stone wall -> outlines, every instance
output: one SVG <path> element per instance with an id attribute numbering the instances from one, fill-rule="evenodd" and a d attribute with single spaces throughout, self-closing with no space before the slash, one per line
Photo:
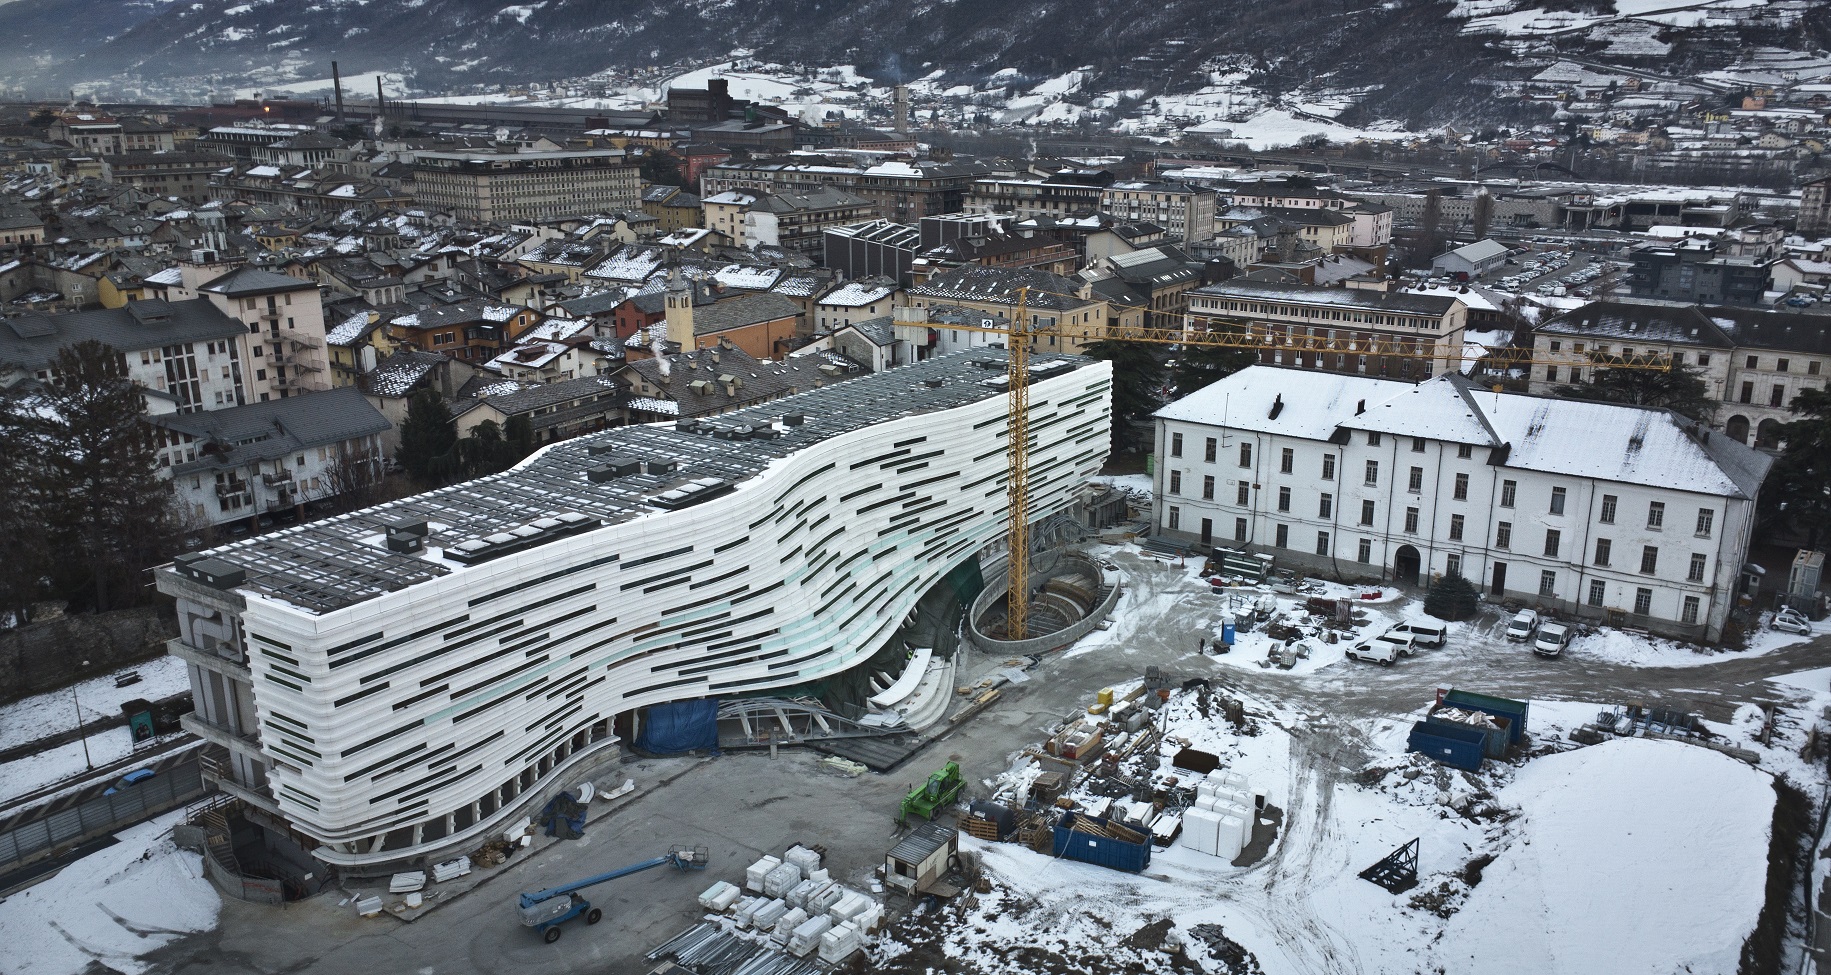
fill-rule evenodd
<path id="1" fill-rule="evenodd" d="M 165 652 L 164 641 L 177 635 L 176 621 L 160 607 L 146 607 L 95 614 L 76 614 L 30 624 L 24 628 L 0 630 L 0 704 L 59 688 L 81 679 L 158 657 Z"/>

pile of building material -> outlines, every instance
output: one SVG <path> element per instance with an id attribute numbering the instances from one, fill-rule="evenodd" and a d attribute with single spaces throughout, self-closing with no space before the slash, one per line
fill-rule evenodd
<path id="1" fill-rule="evenodd" d="M 801 960 L 789 957 L 776 946 L 751 940 L 725 928 L 718 922 L 709 921 L 699 924 L 650 952 L 647 957 L 652 961 L 671 956 L 680 965 L 693 972 L 716 972 L 737 975 L 815 975 L 821 968 L 814 959 Z"/>
<path id="2" fill-rule="evenodd" d="M 1236 858 L 1250 840 L 1256 815 L 1257 801 L 1244 775 L 1228 770 L 1214 769 L 1198 784 L 1195 803 L 1183 812 L 1181 819 L 1181 843 L 1194 851 L 1229 860 Z"/>
<path id="3" fill-rule="evenodd" d="M 434 882 L 443 883 L 458 879 L 469 874 L 473 868 L 470 858 L 466 856 L 461 856 L 455 859 L 436 864 L 431 869 L 431 877 Z"/>
<path id="4" fill-rule="evenodd" d="M 823 961 L 838 962 L 858 951 L 883 918 L 883 907 L 875 898 L 833 881 L 822 864 L 824 852 L 821 848 L 796 845 L 780 856 L 766 855 L 747 867 L 743 888 L 724 882 L 715 884 L 699 897 L 700 905 L 723 916 L 725 929 L 797 957 L 806 957 L 818 952 Z"/>

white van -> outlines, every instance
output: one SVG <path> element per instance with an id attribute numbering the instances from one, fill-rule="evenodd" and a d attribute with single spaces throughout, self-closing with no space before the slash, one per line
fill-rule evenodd
<path id="1" fill-rule="evenodd" d="M 1436 648 L 1443 646 L 1447 639 L 1447 627 L 1440 623 L 1421 620 L 1406 620 L 1395 625 L 1389 632 L 1398 635 L 1410 634 L 1416 647 Z"/>
<path id="2" fill-rule="evenodd" d="M 1360 641 L 1352 645 L 1344 654 L 1350 658 L 1389 666 L 1402 655 L 1407 656 L 1415 654 L 1416 648 L 1409 634 L 1398 633 L 1387 631 Z"/>
<path id="3" fill-rule="evenodd" d="M 1511 641 L 1525 641 L 1531 639 L 1539 624 L 1539 618 L 1537 612 L 1531 609 L 1521 609 L 1512 619 L 1509 623 L 1506 630 L 1506 638 Z"/>
<path id="4" fill-rule="evenodd" d="M 1560 656 L 1572 637 L 1572 631 L 1568 625 L 1548 620 L 1540 626 L 1532 648 L 1535 654 L 1548 657 Z"/>

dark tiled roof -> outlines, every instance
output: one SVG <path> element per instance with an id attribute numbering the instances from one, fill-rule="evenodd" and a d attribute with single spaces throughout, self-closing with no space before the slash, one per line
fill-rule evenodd
<path id="1" fill-rule="evenodd" d="M 202 286 L 199 290 L 234 297 L 243 297 L 304 290 L 316 290 L 316 285 L 311 282 L 253 267 L 242 267 L 215 279 Z"/>
<path id="2" fill-rule="evenodd" d="M 173 302 L 147 298 L 120 308 L 85 311 L 53 316 L 30 312 L 6 316 L 0 328 L 0 360 L 33 370 L 54 361 L 59 349 L 86 340 L 98 340 L 123 353 L 179 344 L 238 337 L 246 331 L 246 326 L 218 310 L 210 301 L 201 299 Z"/>
<path id="3" fill-rule="evenodd" d="M 305 448 L 334 444 L 353 438 L 384 432 L 392 427 L 388 420 L 365 400 L 360 389 L 343 387 L 219 410 L 149 417 L 154 424 L 190 435 L 203 442 L 222 444 L 222 450 L 200 451 L 198 460 L 175 468 L 175 474 L 225 469 L 288 456 Z"/>
<path id="4" fill-rule="evenodd" d="M 1583 306 L 1538 325 L 1536 331 L 1552 334 L 1691 344 L 1725 349 L 1737 344 L 1706 314 L 1691 304 L 1653 301 L 1637 302 L 1597 301 Z"/>
<path id="5" fill-rule="evenodd" d="M 747 294 L 721 300 L 709 306 L 697 306 L 694 311 L 694 334 L 709 334 L 801 315 L 801 307 L 793 301 L 780 295 L 766 292 L 754 294 Z"/>

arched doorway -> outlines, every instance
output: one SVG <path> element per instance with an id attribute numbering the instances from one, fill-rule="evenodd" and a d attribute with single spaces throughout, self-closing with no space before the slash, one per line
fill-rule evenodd
<path id="1" fill-rule="evenodd" d="M 1774 450 L 1780 448 L 1780 422 L 1771 418 L 1761 420 L 1757 427 L 1755 442 L 1757 448 Z"/>
<path id="2" fill-rule="evenodd" d="M 1393 572 L 1395 581 L 1414 585 L 1418 582 L 1421 566 L 1421 556 L 1416 548 L 1408 544 L 1399 547 L 1394 554 Z"/>
<path id="3" fill-rule="evenodd" d="M 1750 424 L 1747 417 L 1740 415 L 1736 415 L 1729 418 L 1725 425 L 1724 431 L 1727 436 L 1739 442 L 1747 444 Z"/>

